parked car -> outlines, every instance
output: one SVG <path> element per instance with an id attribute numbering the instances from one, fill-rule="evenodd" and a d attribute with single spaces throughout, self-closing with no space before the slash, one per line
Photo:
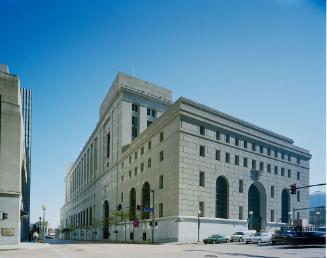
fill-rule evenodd
<path id="1" fill-rule="evenodd" d="M 254 233 L 256 234 L 251 234 L 247 236 L 244 237 L 244 240 L 246 244 L 253 243 L 258 243 L 259 238 L 260 238 L 262 233 Z"/>
<path id="2" fill-rule="evenodd" d="M 276 230 L 272 236 L 271 240 L 273 245 L 278 244 L 285 244 L 289 243 L 289 239 L 294 236 L 295 232 L 295 228 L 293 227 L 283 227 L 279 230 Z"/>
<path id="3" fill-rule="evenodd" d="M 258 244 L 260 245 L 262 243 L 267 243 L 271 242 L 272 237 L 272 233 L 270 232 L 263 232 L 258 240 Z"/>
<path id="4" fill-rule="evenodd" d="M 216 235 L 212 235 L 207 238 L 203 240 L 204 244 L 212 244 L 221 243 L 225 243 L 229 242 L 229 238 L 223 235 L 215 234 Z"/>
<path id="5" fill-rule="evenodd" d="M 244 238 L 252 234 L 256 233 L 256 231 L 254 230 L 248 230 L 250 231 L 236 232 L 231 236 L 231 237 L 230 241 L 233 242 L 243 242 Z"/>

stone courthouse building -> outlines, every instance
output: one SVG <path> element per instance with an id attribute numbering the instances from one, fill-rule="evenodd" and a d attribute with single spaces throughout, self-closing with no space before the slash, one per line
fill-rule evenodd
<path id="1" fill-rule="evenodd" d="M 66 237 L 74 239 L 107 239 L 133 241 L 150 241 L 154 235 L 154 242 L 184 241 L 196 241 L 198 232 L 198 216 L 200 223 L 200 239 L 214 233 L 230 234 L 236 231 L 243 231 L 249 228 L 259 230 L 270 230 L 282 223 L 287 223 L 296 218 L 309 218 L 306 211 L 291 213 L 294 209 L 308 206 L 309 189 L 300 189 L 296 195 L 290 195 L 289 190 L 291 184 L 295 183 L 299 186 L 309 185 L 309 161 L 311 157 L 309 151 L 294 145 L 293 140 L 193 101 L 182 97 L 173 103 L 170 90 L 119 72 L 101 106 L 97 125 L 74 163 L 70 167 L 65 178 L 65 203 L 61 210 L 61 226 L 66 233 Z"/>

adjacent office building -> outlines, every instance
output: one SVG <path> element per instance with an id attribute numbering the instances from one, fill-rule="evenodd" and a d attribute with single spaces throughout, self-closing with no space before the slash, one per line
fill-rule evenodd
<path id="1" fill-rule="evenodd" d="M 19 244 L 21 236 L 21 221 L 25 220 L 28 216 L 25 212 L 26 203 L 22 195 L 27 183 L 28 173 L 28 166 L 24 141 L 24 126 L 22 110 L 22 103 L 20 89 L 20 82 L 18 77 L 9 73 L 8 65 L 0 65 L 0 244 Z"/>
<path id="2" fill-rule="evenodd" d="M 292 213 L 292 209 L 307 207 L 309 194 L 307 189 L 302 189 L 295 195 L 289 195 L 290 184 L 295 183 L 299 186 L 309 184 L 309 161 L 311 157 L 309 151 L 294 145 L 294 140 L 182 97 L 173 103 L 171 91 L 140 79 L 119 73 L 113 83 L 100 108 L 98 123 L 73 164 L 69 167 L 65 180 L 65 202 L 61 210 L 61 226 L 67 238 L 76 239 L 103 239 L 165 242 L 174 241 L 186 242 L 196 240 L 198 232 L 198 221 L 200 221 L 200 239 L 217 232 L 229 234 L 247 229 L 270 230 L 283 223 L 287 223 L 296 218 L 309 218 L 306 210 Z"/>
<path id="3" fill-rule="evenodd" d="M 25 147 L 26 169 L 26 179 L 25 177 L 25 173 L 22 177 L 22 202 L 23 204 L 21 214 L 22 214 L 21 219 L 21 241 L 28 241 L 30 236 L 28 236 L 30 229 L 30 197 L 31 175 L 31 162 L 32 132 L 32 91 L 29 89 L 21 88 L 22 111 L 24 126 L 24 143 Z"/>

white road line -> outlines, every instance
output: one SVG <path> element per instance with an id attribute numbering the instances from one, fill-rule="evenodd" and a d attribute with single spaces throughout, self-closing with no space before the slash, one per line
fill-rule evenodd
<path id="1" fill-rule="evenodd" d="M 50 244 L 50 248 L 62 258 L 68 258 L 70 257 L 63 254 L 63 253 L 51 245 Z"/>

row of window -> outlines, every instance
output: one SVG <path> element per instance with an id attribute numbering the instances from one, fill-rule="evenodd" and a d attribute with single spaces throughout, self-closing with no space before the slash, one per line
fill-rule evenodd
<path id="1" fill-rule="evenodd" d="M 205 172 L 201 171 L 199 173 L 199 186 L 201 187 L 205 187 Z M 243 193 L 243 187 L 244 181 L 241 179 L 239 179 L 239 193 Z M 274 186 L 271 186 L 271 198 L 274 198 L 275 193 L 274 188 Z M 297 201 L 300 202 L 300 192 L 301 191 L 297 190 Z"/>
<path id="2" fill-rule="evenodd" d="M 239 147 L 240 145 L 241 147 L 241 142 L 243 143 L 243 147 L 244 149 L 248 149 L 250 144 L 251 146 L 251 150 L 255 152 L 257 151 L 257 148 L 261 154 L 265 154 L 265 153 L 269 156 L 273 156 L 277 159 L 279 157 L 278 153 L 279 153 L 277 149 L 261 146 L 263 145 L 258 145 L 254 142 L 250 143 L 246 140 L 245 139 L 239 140 L 241 139 L 235 136 L 234 139 L 234 145 Z M 280 154 L 281 159 L 285 161 L 286 157 L 289 162 L 292 162 L 292 156 L 290 153 L 286 153 L 282 151 Z M 203 126 L 199 126 L 199 131 L 200 135 L 205 136 L 206 134 L 206 128 Z M 215 133 L 215 138 L 220 141 L 222 138 L 222 134 L 218 129 Z M 231 143 L 231 136 L 227 134 L 225 134 L 225 142 L 227 143 Z M 296 163 L 300 165 L 301 161 L 300 157 L 296 157 Z"/>
<path id="3" fill-rule="evenodd" d="M 157 113 L 155 109 L 151 108 L 148 107 L 147 110 L 147 116 L 156 117 L 156 113 Z M 134 112 L 138 112 L 139 108 L 139 105 L 135 103 L 132 103 L 132 111 Z"/>
<path id="4" fill-rule="evenodd" d="M 205 146 L 201 145 L 200 144 L 199 154 L 201 157 L 205 157 Z M 221 152 L 220 150 L 216 150 L 215 154 L 215 158 L 218 162 L 219 161 L 221 160 Z M 225 159 L 224 159 L 226 163 L 230 163 L 231 157 L 230 153 L 226 152 L 225 153 Z M 239 155 L 235 155 L 234 160 L 234 164 L 236 165 L 240 165 L 240 157 Z M 250 160 L 246 157 L 243 157 L 243 167 L 248 167 L 248 160 Z M 252 160 L 251 167 L 251 169 L 257 169 L 257 162 L 256 160 Z M 272 165 L 268 163 L 267 164 L 267 172 L 270 173 L 272 172 Z M 264 171 L 264 162 L 260 162 L 259 165 L 259 169 L 260 171 Z M 281 176 L 285 176 L 285 168 L 281 166 L 280 171 Z M 274 174 L 278 176 L 278 166 L 274 165 Z M 292 173 L 291 169 L 287 169 L 287 175 L 290 179 L 292 175 Z M 300 180 L 300 173 L 301 172 L 297 171 L 297 179 Z"/>

